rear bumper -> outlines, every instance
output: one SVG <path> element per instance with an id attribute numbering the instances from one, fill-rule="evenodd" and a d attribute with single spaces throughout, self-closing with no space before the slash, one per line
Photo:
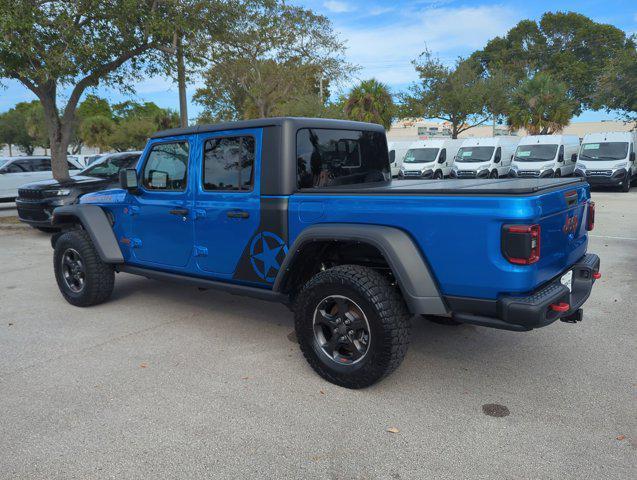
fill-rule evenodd
<path id="1" fill-rule="evenodd" d="M 594 254 L 587 254 L 574 265 L 547 284 L 526 296 L 502 296 L 498 300 L 492 301 L 456 297 L 447 299 L 453 313 L 453 318 L 460 322 L 516 331 L 526 331 L 545 326 L 559 320 L 572 323 L 582 319 L 582 306 L 588 298 L 595 280 L 595 274 L 599 273 L 600 258 Z M 573 273 L 571 290 L 560 282 L 560 278 L 571 269 Z M 556 305 L 568 305 L 568 309 L 561 311 L 553 310 Z"/>

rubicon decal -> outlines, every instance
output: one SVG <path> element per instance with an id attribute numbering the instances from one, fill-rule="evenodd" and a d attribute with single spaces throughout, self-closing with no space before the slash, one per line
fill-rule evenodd
<path id="1" fill-rule="evenodd" d="M 576 232 L 578 224 L 578 217 L 576 216 L 572 216 L 574 217 L 567 218 L 566 222 L 563 228 L 563 232 L 566 234 L 572 233 L 574 234 Z"/>

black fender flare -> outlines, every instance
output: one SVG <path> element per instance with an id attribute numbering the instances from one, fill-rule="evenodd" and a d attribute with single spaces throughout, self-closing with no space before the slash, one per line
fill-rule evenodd
<path id="1" fill-rule="evenodd" d="M 273 286 L 274 292 L 281 292 L 284 287 L 286 278 L 293 266 L 295 258 L 299 257 L 305 245 L 318 241 L 355 241 L 371 245 L 379 250 L 386 260 L 394 275 L 410 312 L 414 314 L 448 315 L 449 311 L 441 295 L 436 281 L 422 253 L 409 234 L 397 228 L 377 225 L 330 223 L 310 226 L 303 230 L 295 240 L 284 260 L 278 273 Z"/>
<path id="2" fill-rule="evenodd" d="M 123 256 L 112 228 L 111 223 L 103 209 L 97 205 L 81 204 L 75 204 L 55 208 L 52 217 L 52 225 L 62 226 L 79 222 L 85 231 L 87 231 L 102 261 L 111 264 L 117 264 L 124 263 Z"/>

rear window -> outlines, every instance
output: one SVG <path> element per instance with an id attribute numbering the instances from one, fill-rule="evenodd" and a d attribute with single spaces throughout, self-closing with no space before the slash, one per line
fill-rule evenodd
<path id="1" fill-rule="evenodd" d="M 299 188 L 318 188 L 335 186 L 387 181 L 391 179 L 388 150 L 384 133 L 367 131 L 320 129 L 300 129 L 297 134 L 297 178 Z"/>

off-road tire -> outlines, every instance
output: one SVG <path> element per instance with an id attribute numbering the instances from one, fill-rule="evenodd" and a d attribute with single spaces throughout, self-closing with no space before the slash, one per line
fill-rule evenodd
<path id="1" fill-rule="evenodd" d="M 114 285 L 114 271 L 113 266 L 105 263 L 101 260 L 88 233 L 83 230 L 72 230 L 59 236 L 55 244 L 53 260 L 56 280 L 61 293 L 70 304 L 81 307 L 96 305 L 104 302 L 111 296 Z M 84 285 L 80 292 L 73 292 L 63 279 L 62 260 L 65 253 L 68 249 L 72 249 L 79 253 L 84 269 Z"/>
<path id="2" fill-rule="evenodd" d="M 368 387 L 394 371 L 403 361 L 408 347 L 410 330 L 410 317 L 404 301 L 397 287 L 393 286 L 383 275 L 370 268 L 354 265 L 340 265 L 318 273 L 307 282 L 296 299 L 295 308 L 295 328 L 300 347 L 307 361 L 318 374 L 329 382 L 348 388 L 355 389 Z M 332 295 L 337 296 L 344 296 L 352 300 L 360 307 L 367 319 L 370 331 L 370 338 L 367 354 L 356 364 L 342 365 L 328 357 L 316 342 L 313 327 L 315 310 L 322 300 Z"/>

